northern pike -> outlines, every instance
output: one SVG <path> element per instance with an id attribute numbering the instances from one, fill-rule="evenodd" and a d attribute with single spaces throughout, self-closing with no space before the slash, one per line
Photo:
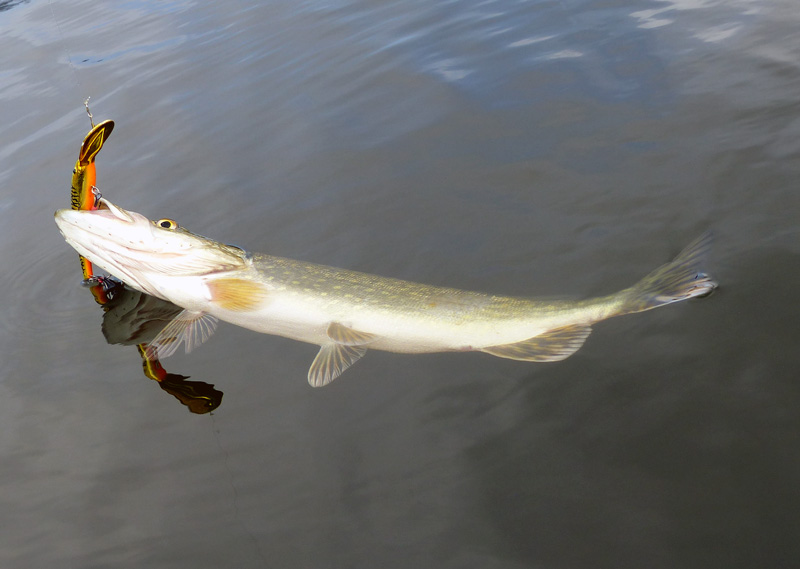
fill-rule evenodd
<path id="1" fill-rule="evenodd" d="M 505 358 L 538 362 L 563 360 L 581 348 L 595 322 L 709 294 L 718 286 L 701 268 L 711 241 L 706 234 L 688 246 L 674 260 L 654 270 L 635 285 L 606 296 L 577 301 L 507 297 L 427 285 L 251 252 L 191 233 L 170 219 L 151 220 L 101 198 L 95 210 L 58 210 L 54 218 L 67 243 L 92 262 L 137 290 L 169 301 L 184 309 L 150 345 L 164 358 L 183 342 L 188 351 L 212 333 L 217 318 L 262 333 L 278 335 L 321 346 L 307 374 L 311 386 L 327 385 L 371 349 L 402 353 L 425 353 L 451 351 L 478 351 Z"/>

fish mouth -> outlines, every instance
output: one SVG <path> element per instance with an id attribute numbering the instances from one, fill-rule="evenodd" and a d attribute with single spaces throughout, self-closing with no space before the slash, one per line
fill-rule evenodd
<path id="1" fill-rule="evenodd" d="M 181 276 L 198 276 L 238 269 L 245 266 L 244 253 L 239 249 L 219 244 L 187 232 L 174 232 L 158 228 L 144 215 L 126 210 L 101 197 L 95 210 L 82 210 L 62 209 L 55 212 L 55 221 L 65 241 L 79 253 L 101 268 L 140 290 L 159 297 L 147 283 L 152 275 Z"/>
<path id="2" fill-rule="evenodd" d="M 78 219 L 86 219 L 87 217 L 95 217 L 119 220 L 128 223 L 134 223 L 138 220 L 148 221 L 145 217 L 140 214 L 135 214 L 124 209 L 101 197 L 98 200 L 96 208 L 92 210 L 84 210 L 60 209 L 55 212 L 55 218 L 59 226 L 64 222 L 74 225 L 78 224 Z"/>
<path id="3" fill-rule="evenodd" d="M 130 212 L 110 202 L 101 196 L 98 201 L 96 209 L 93 211 L 103 212 L 108 211 L 117 219 L 130 223 L 134 223 L 136 219 Z"/>
<path id="4" fill-rule="evenodd" d="M 64 239 L 82 255 L 102 266 L 112 264 L 119 266 L 126 259 L 132 259 L 151 252 L 151 222 L 141 214 L 128 211 L 103 198 L 99 198 L 96 210 L 83 210 L 61 209 L 55 212 L 55 221 Z"/>
<path id="5" fill-rule="evenodd" d="M 100 197 L 96 209 L 90 210 L 61 209 L 55 212 L 55 221 L 65 241 L 80 254 L 91 261 L 98 267 L 120 279 L 128 285 L 148 294 L 161 298 L 165 298 L 152 283 L 149 274 L 152 270 L 166 272 L 171 263 L 175 261 L 170 253 L 159 251 L 152 241 L 152 223 L 143 215 L 125 210 Z"/>

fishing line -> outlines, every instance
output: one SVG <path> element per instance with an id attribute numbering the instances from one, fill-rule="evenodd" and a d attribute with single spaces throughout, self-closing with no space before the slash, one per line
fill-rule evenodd
<path id="1" fill-rule="evenodd" d="M 267 560 L 262 551 L 259 543 L 256 537 L 240 517 L 239 504 L 239 493 L 236 487 L 233 474 L 230 468 L 230 456 L 227 450 L 222 446 L 220 434 L 221 431 L 216 422 L 213 410 L 210 414 L 212 425 L 212 431 L 218 447 L 224 458 L 223 464 L 226 472 L 228 481 L 233 497 L 233 505 L 234 518 L 237 524 L 241 527 L 248 538 L 253 544 L 254 550 L 263 563 L 265 567 L 268 566 Z"/>

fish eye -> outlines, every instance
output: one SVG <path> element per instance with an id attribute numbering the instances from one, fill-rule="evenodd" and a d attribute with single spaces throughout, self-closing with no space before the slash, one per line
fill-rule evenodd
<path id="1" fill-rule="evenodd" d="M 178 228 L 178 224 L 174 220 L 165 218 L 166 219 L 160 219 L 154 223 L 159 227 L 172 230 Z"/>

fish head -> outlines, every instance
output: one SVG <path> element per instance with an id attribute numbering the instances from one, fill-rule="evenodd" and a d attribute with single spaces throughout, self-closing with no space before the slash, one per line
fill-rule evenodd
<path id="1" fill-rule="evenodd" d="M 97 266 L 136 289 L 160 298 L 169 299 L 163 292 L 165 279 L 172 277 L 189 277 L 216 274 L 243 268 L 247 262 L 247 253 L 240 248 L 219 243 L 186 230 L 170 219 L 152 221 L 141 214 L 123 209 L 101 197 L 96 210 L 82 210 L 62 209 L 55 212 L 55 222 L 67 243 Z"/>

